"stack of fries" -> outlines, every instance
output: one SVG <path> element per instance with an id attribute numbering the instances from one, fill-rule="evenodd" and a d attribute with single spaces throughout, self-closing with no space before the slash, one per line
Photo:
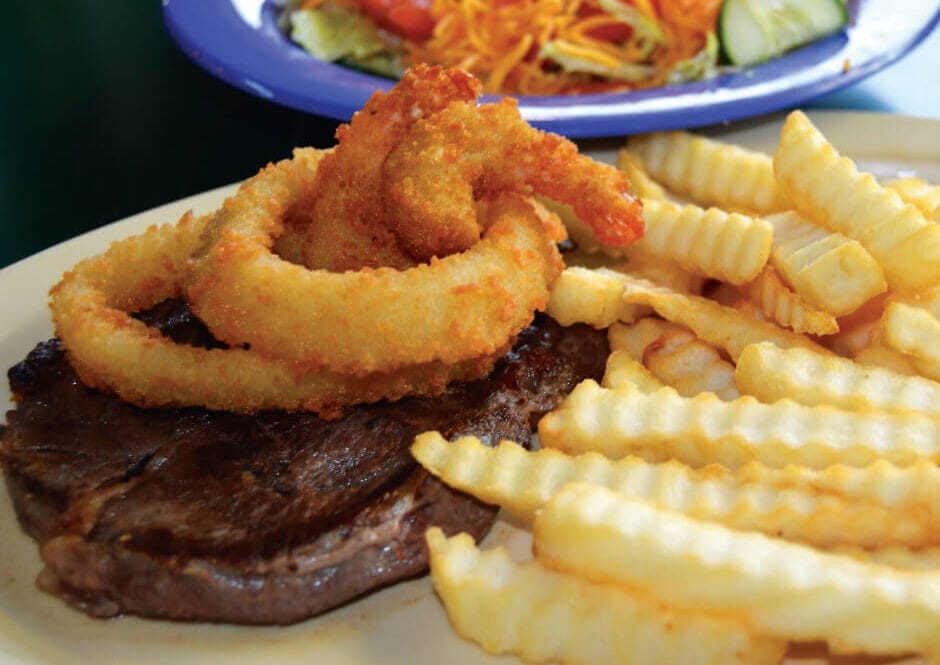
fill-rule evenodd
<path id="1" fill-rule="evenodd" d="M 940 188 L 911 179 L 881 184 L 837 152 L 801 112 L 788 116 L 774 158 L 678 131 L 635 138 L 619 157 L 643 199 L 648 236 L 626 252 L 602 246 L 573 216 L 566 220 L 579 248 L 596 254 L 567 269 L 555 287 L 548 310 L 559 322 L 607 328 L 612 351 L 602 383 L 586 380 L 538 424 L 542 450 L 531 452 L 511 441 L 491 448 L 470 436 L 450 443 L 434 432 L 420 435 L 411 450 L 422 464 L 445 481 L 532 523 L 534 559 L 516 564 L 502 548 L 480 551 L 469 537 L 428 532 L 433 582 L 458 633 L 494 653 L 513 653 L 530 662 L 599 663 L 779 663 L 793 643 L 822 642 L 831 653 L 940 659 L 940 261 Z"/>

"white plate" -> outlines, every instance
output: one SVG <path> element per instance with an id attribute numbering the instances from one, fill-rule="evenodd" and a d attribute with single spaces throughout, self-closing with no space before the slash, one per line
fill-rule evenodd
<path id="1" fill-rule="evenodd" d="M 254 628 L 217 625 L 168 623 L 127 617 L 105 621 L 91 619 L 36 589 L 34 580 L 41 567 L 35 543 L 19 530 L 5 490 L 0 495 L 0 664 L 96 662 L 173 663 L 280 663 L 437 665 L 441 663 L 468 665 L 516 661 L 511 658 L 492 658 L 453 634 L 426 578 L 401 584 L 320 618 L 285 628 Z M 157 208 L 105 227 L 56 246 L 0 271 L 0 367 L 8 367 L 23 358 L 35 343 L 52 335 L 46 300 L 48 290 L 66 269 L 83 257 L 101 252 L 109 242 L 141 231 L 151 224 L 172 221 L 191 207 L 198 213 L 214 209 L 233 188 L 224 187 Z M 820 112 L 811 117 L 839 149 L 879 176 L 914 174 L 940 183 L 940 121 L 883 115 Z M 720 137 L 767 151 L 775 144 L 781 120 L 777 117 L 713 130 Z M 524 548 L 522 536 L 500 521 L 488 542 L 513 540 L 517 552 Z M 584 148 L 601 159 L 612 161 L 616 144 L 589 143 Z M 10 404 L 5 380 L 0 387 L 0 403 Z M 811 657 L 794 662 L 824 662 Z"/>

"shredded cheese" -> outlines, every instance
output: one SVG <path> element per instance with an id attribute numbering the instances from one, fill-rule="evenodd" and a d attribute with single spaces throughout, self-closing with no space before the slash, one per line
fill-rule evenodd
<path id="1" fill-rule="evenodd" d="M 674 65 L 697 54 L 704 46 L 707 34 L 714 29 L 720 0 L 613 0 L 624 10 L 616 16 L 602 8 L 602 3 L 609 7 L 612 0 L 432 0 L 431 13 L 436 25 L 433 35 L 422 43 L 409 42 L 408 62 L 428 62 L 467 69 L 483 81 L 485 91 L 521 94 L 552 94 L 652 87 L 663 84 Z M 641 17 L 662 37 L 651 44 L 650 35 L 622 20 L 630 11 Z M 604 38 L 610 30 L 619 31 L 623 38 Z M 599 79 L 597 73 L 611 70 L 610 78 Z M 569 66 L 572 61 L 584 66 Z"/>

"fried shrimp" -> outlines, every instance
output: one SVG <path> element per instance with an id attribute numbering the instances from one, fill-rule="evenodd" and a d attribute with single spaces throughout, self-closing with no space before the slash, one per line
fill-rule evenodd
<path id="1" fill-rule="evenodd" d="M 384 193 L 379 186 L 383 160 L 416 121 L 441 110 L 454 101 L 473 102 L 480 93 L 480 82 L 461 70 L 421 66 L 408 72 L 389 93 L 376 93 L 347 125 L 343 125 L 337 130 L 338 147 L 322 161 L 318 171 L 314 197 L 301 202 L 289 223 L 290 236 L 300 235 L 303 263 L 309 268 L 322 268 L 333 271 L 355 270 L 365 267 L 391 267 L 404 269 L 430 257 L 414 257 L 401 250 L 396 234 L 385 222 L 386 206 Z"/>
<path id="2" fill-rule="evenodd" d="M 499 103 L 477 106 L 461 102 L 452 103 L 440 112 L 418 120 L 385 161 L 383 172 L 385 190 L 390 198 L 389 222 L 400 243 L 414 257 L 444 256 L 464 250 L 479 240 L 482 230 L 476 218 L 473 201 L 507 191 L 530 195 L 535 193 L 572 205 L 577 215 L 591 226 L 602 242 L 616 246 L 628 245 L 640 238 L 644 229 L 639 201 L 630 194 L 628 177 L 622 172 L 578 153 L 577 145 L 557 135 L 533 129 L 520 117 L 515 100 L 505 99 Z"/>

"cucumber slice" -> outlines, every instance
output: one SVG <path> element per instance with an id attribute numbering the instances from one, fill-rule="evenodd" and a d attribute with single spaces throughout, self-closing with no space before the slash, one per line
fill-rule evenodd
<path id="1" fill-rule="evenodd" d="M 720 12 L 718 21 L 719 35 L 724 55 L 730 63 L 741 66 L 756 64 L 777 56 L 789 50 L 838 31 L 848 22 L 848 13 L 843 0 L 724 0 Z"/>

